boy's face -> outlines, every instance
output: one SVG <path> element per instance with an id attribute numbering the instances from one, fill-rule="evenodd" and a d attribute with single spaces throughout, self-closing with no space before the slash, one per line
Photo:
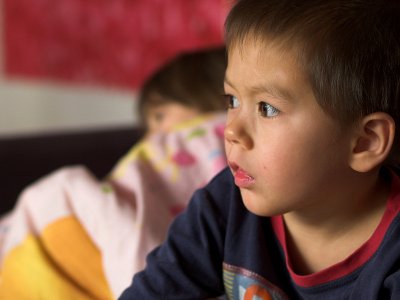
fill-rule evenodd
<path id="1" fill-rule="evenodd" d="M 243 48 L 233 47 L 229 52 L 225 84 L 225 91 L 228 96 L 229 105 L 225 135 L 226 154 L 237 185 L 240 189 L 244 203 L 249 210 L 258 215 L 269 216 L 313 208 L 319 209 L 340 195 L 340 189 L 346 181 L 346 176 L 351 172 L 348 162 L 351 147 L 350 130 L 346 130 L 324 112 L 318 104 L 308 81 L 289 52 L 283 53 L 279 48 L 259 43 L 245 43 Z"/>

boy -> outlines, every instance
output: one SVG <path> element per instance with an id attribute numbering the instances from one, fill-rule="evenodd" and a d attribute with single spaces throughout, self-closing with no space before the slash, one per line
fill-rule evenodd
<path id="1" fill-rule="evenodd" d="M 399 156 L 398 134 L 395 130 L 399 120 L 400 66 L 400 3 L 396 1 L 370 0 L 242 0 L 231 10 L 226 23 L 226 38 L 228 57 L 225 85 L 229 106 L 225 134 L 226 153 L 230 168 L 217 175 L 208 186 L 195 193 L 187 210 L 172 224 L 167 241 L 148 256 L 146 269 L 135 276 L 132 285 L 122 294 L 121 299 L 202 299 L 225 294 L 228 299 L 400 299 L 400 179 L 393 171 Z"/>
<path id="2" fill-rule="evenodd" d="M 225 103 L 221 97 L 223 90 L 223 82 L 226 65 L 225 47 L 216 47 L 182 53 L 167 63 L 160 69 L 155 72 L 145 83 L 141 90 L 139 98 L 138 108 L 148 135 L 161 132 L 165 133 L 169 132 L 178 124 L 192 119 L 202 114 L 219 111 L 225 111 L 226 107 Z"/>

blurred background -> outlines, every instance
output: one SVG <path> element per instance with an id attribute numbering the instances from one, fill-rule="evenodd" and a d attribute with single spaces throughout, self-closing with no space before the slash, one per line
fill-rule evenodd
<path id="1" fill-rule="evenodd" d="M 144 80 L 161 65 L 179 52 L 223 45 L 223 24 L 233 0 L 0 0 L 0 207 L 0 212 L 9 210 L 23 188 L 35 180 L 62 166 L 76 164 L 84 164 L 98 177 L 105 176 L 116 162 L 141 136 L 134 99 Z"/>
<path id="2" fill-rule="evenodd" d="M 0 52 L 0 137 L 5 136 L 71 130 L 83 130 L 136 124 L 137 120 L 135 113 L 135 93 L 145 78 L 161 64 L 180 51 L 222 44 L 223 21 L 231 4 L 226 0 L 35 0 L 0 0 L 1 43 Z"/>

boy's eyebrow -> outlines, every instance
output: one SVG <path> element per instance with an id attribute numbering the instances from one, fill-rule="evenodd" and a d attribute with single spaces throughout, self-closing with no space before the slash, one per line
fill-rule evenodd
<path id="1" fill-rule="evenodd" d="M 293 100 L 294 98 L 290 92 L 288 90 L 272 84 L 260 84 L 262 85 L 258 85 L 250 86 L 248 89 L 250 90 L 251 94 L 256 94 L 265 93 L 283 100 Z M 225 83 L 233 88 L 235 86 L 225 75 L 224 82 Z"/>

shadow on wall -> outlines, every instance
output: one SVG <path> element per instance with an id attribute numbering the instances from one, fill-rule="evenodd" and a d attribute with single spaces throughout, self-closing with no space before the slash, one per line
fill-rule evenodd
<path id="1" fill-rule="evenodd" d="M 6 138 L 0 139 L 0 163 L 1 167 L 0 178 L 0 191 L 1 195 L 0 210 L 0 215 L 10 210 L 14 205 L 20 192 L 29 184 L 57 169 L 63 166 L 79 164 L 84 165 L 99 179 L 107 175 L 120 158 L 139 140 L 143 133 L 143 130 L 139 128 L 119 128 L 111 130 L 91 131 L 84 132 L 47 135 L 18 138 Z"/>

